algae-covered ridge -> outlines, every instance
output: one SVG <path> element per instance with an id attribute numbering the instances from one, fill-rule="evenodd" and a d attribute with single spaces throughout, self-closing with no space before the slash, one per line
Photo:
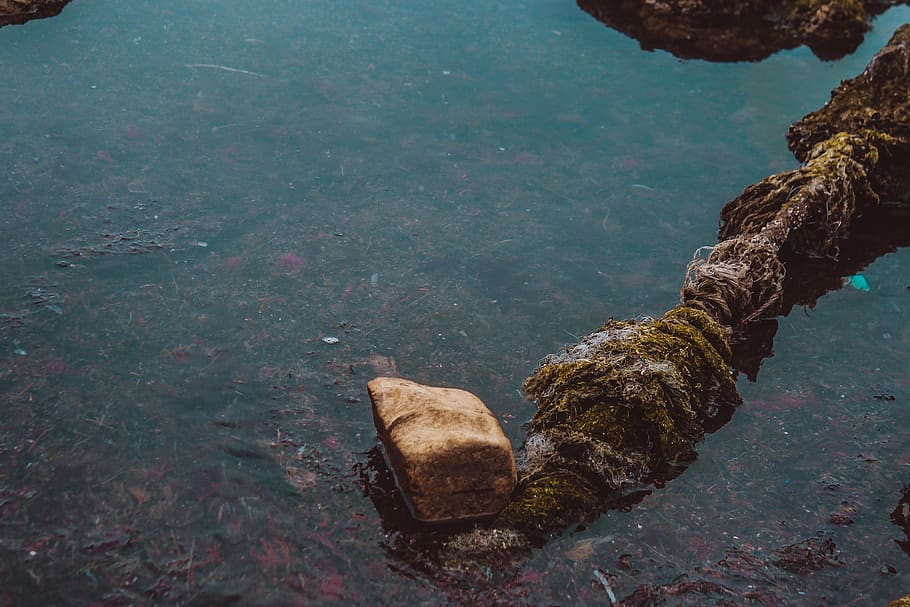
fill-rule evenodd
<path id="1" fill-rule="evenodd" d="M 589 517 L 613 503 L 628 489 L 645 482 L 667 465 L 690 461 L 695 457 L 694 445 L 704 437 L 705 425 L 723 409 L 739 403 L 730 367 L 731 354 L 724 328 L 703 311 L 680 305 L 656 320 L 611 321 L 575 345 L 547 359 L 525 383 L 525 393 L 539 405 L 522 453 L 519 489 L 493 525 L 545 534 Z"/>
<path id="2" fill-rule="evenodd" d="M 748 188 L 723 208 L 719 241 L 707 257 L 689 265 L 681 292 L 681 304 L 657 319 L 611 320 L 583 339 L 546 358 L 524 384 L 525 393 L 538 407 L 519 455 L 519 483 L 508 506 L 488 525 L 453 537 L 445 544 L 456 561 L 459 555 L 473 557 L 535 545 L 574 524 L 591 520 L 608 508 L 628 503 L 628 497 L 665 478 L 667 471 L 695 458 L 697 442 L 718 426 L 740 401 L 734 381 L 731 341 L 744 339 L 753 324 L 787 312 L 787 303 L 801 298 L 784 290 L 797 288 L 786 280 L 788 269 L 816 258 L 837 261 L 843 246 L 868 237 L 856 230 L 884 204 L 905 206 L 910 198 L 910 102 L 910 24 L 902 26 L 859 77 L 841 83 L 826 106 L 795 123 L 788 134 L 791 148 L 804 164 L 799 169 L 771 176 Z M 824 279 L 839 283 L 838 274 Z"/>

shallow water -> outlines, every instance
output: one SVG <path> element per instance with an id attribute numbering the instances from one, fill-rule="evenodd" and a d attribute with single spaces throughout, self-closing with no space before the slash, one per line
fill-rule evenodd
<path id="1" fill-rule="evenodd" d="M 782 320 L 774 351 L 754 384 L 739 381 L 744 403 L 726 426 L 703 442 L 694 466 L 626 512 L 610 512 L 590 527 L 558 537 L 526 560 L 508 580 L 438 579 L 422 564 L 402 560 L 363 486 L 369 451 L 377 445 L 364 384 L 373 375 L 395 371 L 416 381 L 470 388 L 489 404 L 517 448 L 534 409 L 517 391 L 540 358 L 611 318 L 660 314 L 673 305 L 692 251 L 715 240 L 720 206 L 765 175 L 795 167 L 783 137 L 788 124 L 821 105 L 841 79 L 857 75 L 910 11 L 897 8 L 878 19 L 861 49 L 841 62 L 821 63 L 803 48 L 754 64 L 717 65 L 640 51 L 635 42 L 600 25 L 567 1 L 533 0 L 518 5 L 473 1 L 437 7 L 425 2 L 201 2 L 77 0 L 58 17 L 0 30 L 0 68 L 4 77 L 0 121 L 2 237 L 7 252 L 0 270 L 0 388 L 4 419 L 0 433 L 0 605 L 253 604 L 609 604 L 601 575 L 619 599 L 646 585 L 710 578 L 744 597 L 754 589 L 780 604 L 883 604 L 910 588 L 910 562 L 898 543 L 904 532 L 888 520 L 908 480 L 910 301 L 907 250 L 883 257 L 865 271 L 871 292 L 845 288 Z M 731 551 L 761 559 L 809 537 L 834 540 L 840 560 L 810 573 L 714 567 Z"/>

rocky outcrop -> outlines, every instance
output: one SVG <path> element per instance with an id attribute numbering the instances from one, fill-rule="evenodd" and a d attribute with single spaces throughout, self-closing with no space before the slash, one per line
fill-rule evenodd
<path id="1" fill-rule="evenodd" d="M 887 138 L 888 153 L 880 157 L 878 169 L 870 175 L 874 188 L 884 200 L 897 199 L 906 202 L 910 197 L 910 173 L 905 169 L 910 146 L 910 44 L 910 23 L 898 28 L 884 49 L 878 52 L 859 76 L 844 81 L 832 91 L 831 98 L 822 108 L 805 116 L 790 127 L 787 134 L 789 147 L 799 161 L 805 162 L 814 147 L 839 132 L 862 134 L 877 133 L 880 139 Z"/>
<path id="2" fill-rule="evenodd" d="M 64 6 L 68 4 L 71 0 L 0 0 L 0 26 L 15 24 L 21 24 L 31 20 L 55 16 L 61 12 Z"/>
<path id="3" fill-rule="evenodd" d="M 862 41 L 870 19 L 893 5 L 903 3 L 898 0 L 749 0 L 742 1 L 706 0 L 577 0 L 580 7 L 605 24 L 639 41 L 646 50 L 664 49 L 681 58 L 695 58 L 713 61 L 757 61 L 781 50 L 806 45 L 821 59 L 830 60 L 839 58 L 853 51 Z"/>

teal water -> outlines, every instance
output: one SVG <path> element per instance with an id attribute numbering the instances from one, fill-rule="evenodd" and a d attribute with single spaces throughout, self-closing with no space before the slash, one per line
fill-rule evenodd
<path id="1" fill-rule="evenodd" d="M 693 467 L 627 512 L 610 512 L 589 528 L 567 533 L 539 550 L 506 582 L 434 577 L 423 564 L 400 559 L 395 529 L 385 529 L 360 479 L 368 451 L 377 445 L 364 384 L 374 375 L 394 371 L 421 382 L 472 389 L 496 412 L 517 448 L 534 409 L 517 391 L 540 358 L 611 318 L 660 314 L 676 303 L 686 264 L 697 248 L 715 241 L 719 209 L 751 182 L 797 165 L 784 144 L 787 125 L 822 104 L 840 80 L 858 74 L 910 11 L 896 8 L 877 20 L 863 47 L 845 60 L 822 64 L 803 48 L 754 64 L 718 65 L 643 52 L 634 41 L 607 29 L 567 1 L 489 2 L 201 2 L 76 0 L 59 17 L 0 30 L 1 233 L 6 253 L 0 269 L 0 605 L 290 604 L 610 604 L 598 575 L 606 575 L 618 600 L 645 586 L 708 578 L 732 589 L 744 604 L 756 589 L 781 604 L 880 605 L 910 589 L 910 559 L 895 541 L 906 537 L 889 519 L 910 476 L 908 348 L 910 344 L 908 252 L 886 255 L 864 271 L 872 291 L 841 290 L 781 321 L 774 352 L 753 384 L 739 383 L 745 401 L 730 423 L 706 440 Z M 776 549 L 811 538 L 832 539 L 841 563 L 795 575 L 772 568 L 721 575 L 713 565 L 732 550 L 772 559 Z"/>

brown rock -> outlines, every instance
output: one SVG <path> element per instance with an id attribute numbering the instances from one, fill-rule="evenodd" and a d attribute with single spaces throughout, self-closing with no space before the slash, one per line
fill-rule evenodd
<path id="1" fill-rule="evenodd" d="M 758 61 L 776 52 L 806 44 L 820 59 L 833 60 L 853 52 L 861 42 L 872 18 L 902 0 L 578 0 L 578 5 L 601 22 L 639 41 L 644 50 L 664 49 L 681 58 L 697 58 L 712 61 Z"/>
<path id="2" fill-rule="evenodd" d="M 45 18 L 57 15 L 70 0 L 0 0 L 0 27 L 11 24 L 21 24 L 33 19 Z"/>
<path id="3" fill-rule="evenodd" d="M 892 172 L 906 175 L 907 158 L 906 149 L 910 142 L 910 105 L 906 102 L 910 94 L 910 24 L 904 24 L 897 29 L 885 47 L 879 51 L 860 75 L 844 81 L 832 91 L 830 100 L 820 109 L 808 114 L 791 126 L 787 134 L 788 145 L 800 162 L 805 162 L 815 146 L 841 131 L 857 134 L 872 130 L 887 134 L 892 140 L 886 154 L 880 154 L 880 162 L 886 162 L 886 168 L 891 168 L 887 161 L 896 154 L 900 168 Z M 903 200 L 907 200 L 907 181 L 903 180 L 884 195 L 889 198 L 903 194 Z"/>
<path id="4" fill-rule="evenodd" d="M 451 522 L 494 515 L 506 504 L 516 483 L 516 468 L 510 442 L 504 434 L 497 420 L 481 400 L 470 392 L 458 389 L 426 386 L 401 378 L 379 377 L 368 382 L 368 390 L 372 401 L 374 422 L 385 451 L 385 455 L 415 519 L 427 522 Z"/>

